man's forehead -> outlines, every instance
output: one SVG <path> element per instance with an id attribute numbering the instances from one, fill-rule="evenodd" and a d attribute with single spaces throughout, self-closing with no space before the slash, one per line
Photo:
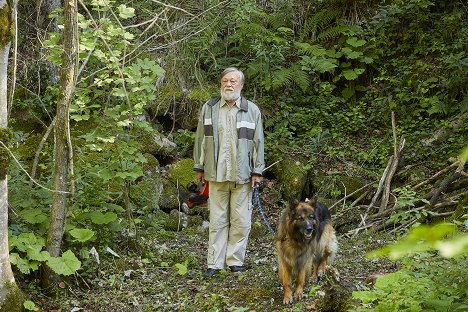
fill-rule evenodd
<path id="1" fill-rule="evenodd" d="M 233 78 L 238 80 L 239 78 L 240 80 L 240 75 L 238 71 L 232 71 L 234 72 L 230 72 L 226 74 L 221 78 L 224 79 L 233 79 Z"/>

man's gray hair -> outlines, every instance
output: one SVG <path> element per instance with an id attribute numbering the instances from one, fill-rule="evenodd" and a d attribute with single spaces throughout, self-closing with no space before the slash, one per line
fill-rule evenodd
<path id="1" fill-rule="evenodd" d="M 235 67 L 227 67 L 221 74 L 221 79 L 227 74 L 231 72 L 238 72 L 239 74 L 240 81 L 242 85 L 244 84 L 245 80 L 245 79 L 244 75 L 242 71 Z"/>

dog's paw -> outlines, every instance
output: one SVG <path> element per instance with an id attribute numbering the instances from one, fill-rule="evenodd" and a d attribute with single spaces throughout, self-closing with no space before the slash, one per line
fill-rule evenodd
<path id="1" fill-rule="evenodd" d="M 286 294 L 285 292 L 283 300 L 283 304 L 288 305 L 293 303 L 294 302 L 293 298 L 292 293 Z"/>
<path id="2" fill-rule="evenodd" d="M 296 300 L 300 300 L 304 298 L 304 294 L 302 289 L 300 290 L 296 290 L 294 296 L 294 297 Z"/>

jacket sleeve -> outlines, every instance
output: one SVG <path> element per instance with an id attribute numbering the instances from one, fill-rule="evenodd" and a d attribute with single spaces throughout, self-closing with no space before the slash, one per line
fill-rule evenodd
<path id="1" fill-rule="evenodd" d="M 257 110 L 256 122 L 255 129 L 254 140 L 253 138 L 255 152 L 254 153 L 254 158 L 253 160 L 254 168 L 251 175 L 262 175 L 265 168 L 264 157 L 264 136 L 262 119 L 260 111 L 261 110 Z"/>
<path id="2" fill-rule="evenodd" d="M 195 138 L 194 148 L 193 152 L 194 166 L 194 170 L 197 171 L 204 171 L 204 162 L 202 158 L 203 156 L 202 157 L 203 146 L 202 146 L 204 138 L 204 113 L 206 104 L 204 105 L 203 105 L 201 110 L 200 110 L 198 123 Z"/>

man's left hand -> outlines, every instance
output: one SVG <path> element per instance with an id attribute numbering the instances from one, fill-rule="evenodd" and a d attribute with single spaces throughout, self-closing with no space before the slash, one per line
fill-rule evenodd
<path id="1" fill-rule="evenodd" d="M 256 187 L 262 182 L 263 178 L 262 176 L 256 175 L 252 175 L 251 179 L 252 185 L 252 187 Z"/>

